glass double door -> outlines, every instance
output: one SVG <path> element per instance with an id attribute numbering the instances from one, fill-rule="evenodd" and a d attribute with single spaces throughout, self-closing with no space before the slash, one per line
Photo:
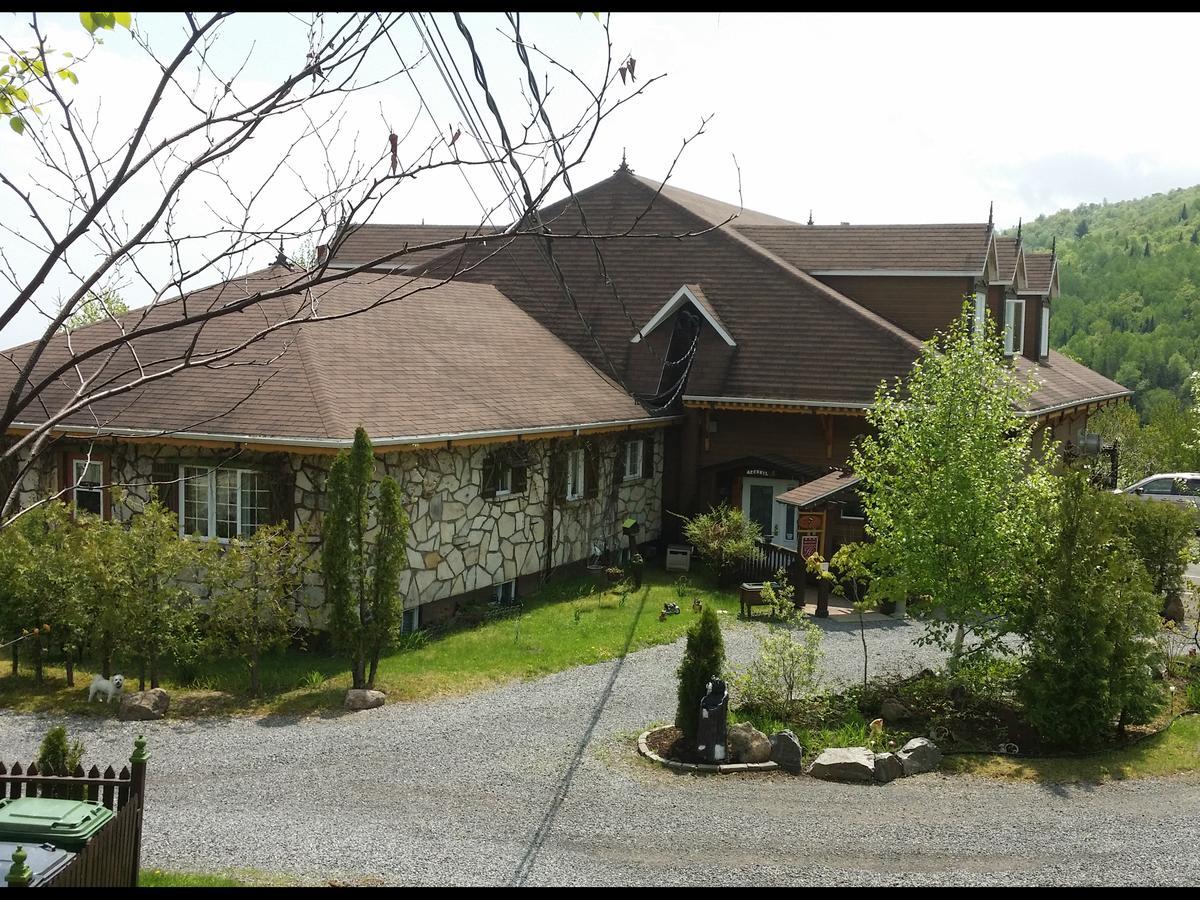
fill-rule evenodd
<path id="1" fill-rule="evenodd" d="M 774 544 L 793 550 L 797 550 L 797 510 L 795 506 L 778 502 L 774 498 L 800 484 L 795 480 L 756 478 L 746 477 L 742 483 L 742 508 L 747 517 L 759 524 L 764 538 Z"/>

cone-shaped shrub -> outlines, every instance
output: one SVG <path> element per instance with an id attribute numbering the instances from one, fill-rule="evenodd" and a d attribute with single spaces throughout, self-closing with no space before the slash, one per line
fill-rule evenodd
<path id="1" fill-rule="evenodd" d="M 705 605 L 699 619 L 688 631 L 685 653 L 678 670 L 678 702 L 675 723 L 689 741 L 697 739 L 700 702 L 706 692 L 707 682 L 715 676 L 721 677 L 725 660 L 723 641 L 717 616 L 711 605 Z"/>

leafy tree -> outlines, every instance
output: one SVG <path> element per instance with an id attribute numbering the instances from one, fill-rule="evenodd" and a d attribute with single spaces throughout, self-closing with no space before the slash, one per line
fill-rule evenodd
<path id="1" fill-rule="evenodd" d="M 331 611 L 330 626 L 336 645 L 350 656 L 352 688 L 374 688 L 379 656 L 397 638 L 403 607 L 399 592 L 399 574 L 407 563 L 408 519 L 401 505 L 399 485 L 391 477 L 385 477 L 374 492 L 375 461 L 372 446 L 364 428 L 356 429 L 353 448 L 340 454 L 331 467 L 326 484 L 330 507 L 323 520 L 322 564 L 326 599 Z M 375 531 L 371 530 L 372 504 L 375 508 Z"/>
<path id="2" fill-rule="evenodd" d="M 706 512 L 697 515 L 685 522 L 684 533 L 687 540 L 698 548 L 703 556 L 715 564 L 720 579 L 741 563 L 753 557 L 762 542 L 762 533 L 758 524 L 747 517 L 740 507 L 733 507 L 724 503 Z"/>
<path id="3" fill-rule="evenodd" d="M 120 522 L 92 520 L 83 535 L 79 555 L 82 579 L 79 596 L 82 609 L 80 633 L 73 636 L 75 645 L 88 647 L 98 659 L 103 677 L 110 678 L 114 673 L 114 661 L 128 649 L 127 637 L 131 614 L 129 608 L 132 598 L 132 587 L 129 580 L 130 566 L 126 559 L 128 547 L 127 534 Z"/>
<path id="4" fill-rule="evenodd" d="M 821 648 L 822 634 L 820 629 L 805 618 L 803 611 L 784 599 L 779 608 L 783 617 L 782 622 L 772 622 L 766 635 L 758 637 L 758 655 L 746 670 L 735 672 L 732 678 L 740 702 L 785 721 L 790 718 L 796 701 L 812 694 L 818 685 L 823 652 Z M 764 585 L 764 598 L 768 597 L 768 588 Z"/>
<path id="5" fill-rule="evenodd" d="M 1153 680 L 1150 665 L 1157 650 L 1153 640 L 1158 628 L 1157 605 L 1145 572 L 1120 530 L 1121 506 L 1119 498 L 1093 490 L 1081 472 L 1071 472 L 1058 480 L 1058 501 L 1050 510 L 1052 538 L 1029 571 L 1031 588 L 1023 630 L 1027 641 L 1028 665 L 1019 689 L 1029 720 L 1047 738 L 1059 744 L 1090 745 L 1112 728 L 1148 721 L 1162 702 L 1162 689 Z"/>
<path id="6" fill-rule="evenodd" d="M 1081 219 L 1075 229 L 1075 237 L 1081 239 L 1088 234 L 1089 228 L 1088 223 L 1086 219 Z"/>
<path id="7" fill-rule="evenodd" d="M 1146 240 L 1143 251 L 1143 257 L 1150 257 L 1151 253 L 1150 245 L 1149 240 Z"/>
<path id="8" fill-rule="evenodd" d="M 842 545 L 833 555 L 830 560 L 830 571 L 836 574 L 833 590 L 841 596 L 848 597 L 858 615 L 861 645 L 863 653 L 863 683 L 865 687 L 868 680 L 868 654 L 865 632 L 864 613 L 877 605 L 867 597 L 862 587 L 864 583 L 869 583 L 871 573 L 869 563 L 873 545 L 854 542 Z"/>
<path id="9" fill-rule="evenodd" d="M 167 659 L 187 659 L 194 653 L 197 640 L 197 598 L 182 584 L 189 572 L 212 557 L 211 545 L 179 538 L 177 517 L 157 502 L 152 502 L 132 518 L 128 527 L 109 524 L 121 531 L 118 542 L 120 557 L 125 569 L 124 584 L 129 591 L 123 610 L 122 644 L 139 664 L 139 690 L 145 690 L 147 670 L 152 688 L 159 687 L 160 662 Z"/>
<path id="10" fill-rule="evenodd" d="M 1121 529 L 1135 555 L 1143 564 L 1151 580 L 1151 589 L 1158 595 L 1177 595 L 1182 592 L 1185 572 L 1190 558 L 1192 541 L 1200 524 L 1196 511 L 1190 507 L 1178 506 L 1170 502 L 1145 501 L 1135 496 L 1123 495 L 1118 498 L 1124 508 L 1121 520 Z"/>
<path id="11" fill-rule="evenodd" d="M 296 612 L 297 596 L 303 581 L 303 562 L 307 552 L 301 533 L 293 531 L 284 523 L 257 528 L 251 538 L 231 540 L 220 560 L 210 568 L 211 613 L 205 625 L 208 644 L 214 650 L 234 653 L 244 661 L 248 669 L 251 696 L 262 696 L 262 657 L 283 648 L 298 630 Z"/>
<path id="12" fill-rule="evenodd" d="M 705 696 L 707 683 L 714 677 L 721 677 L 725 663 L 725 651 L 718 618 L 712 605 L 705 604 L 699 618 L 689 629 L 683 658 L 677 671 L 678 679 L 677 709 L 674 722 L 688 741 L 694 742 L 698 735 L 699 709 L 701 699 Z"/>
<path id="13" fill-rule="evenodd" d="M 116 290 L 104 290 L 99 292 L 90 292 L 74 314 L 68 317 L 64 323 L 64 329 L 70 331 L 127 313 L 130 309 Z"/>
<path id="14" fill-rule="evenodd" d="M 930 598 L 912 611 L 926 619 L 925 639 L 952 650 L 951 666 L 957 665 L 967 630 L 973 630 L 986 642 L 1011 628 L 1010 613 L 1020 594 L 1020 574 L 1042 538 L 1037 510 L 1050 501 L 1048 463 L 1032 450 L 1032 425 L 1017 413 L 1033 391 L 1031 382 L 1019 380 L 1002 358 L 1000 341 L 989 321 L 985 336 L 973 337 L 973 309 L 965 303 L 961 315 L 946 333 L 926 343 L 904 384 L 880 385 L 866 419 L 876 432 L 863 438 L 852 452 L 850 466 L 862 479 L 868 534 L 873 538 L 872 557 L 876 567 L 867 596 L 873 601 Z"/>
<path id="15" fill-rule="evenodd" d="M 1182 206 L 1179 217 L 1181 221 L 1186 221 L 1189 216 L 1186 201 Z"/>
<path id="16" fill-rule="evenodd" d="M 77 615 L 77 607 L 71 602 L 78 582 L 74 562 L 78 557 L 80 530 L 72 520 L 64 503 L 52 501 L 30 510 L 17 520 L 16 525 L 0 534 L 0 576 L 5 590 L 4 618 L 8 630 L 31 634 L 29 638 L 14 646 L 14 675 L 18 649 L 30 653 L 36 683 L 43 683 L 45 656 L 50 646 L 51 633 L 62 628 L 64 619 Z"/>

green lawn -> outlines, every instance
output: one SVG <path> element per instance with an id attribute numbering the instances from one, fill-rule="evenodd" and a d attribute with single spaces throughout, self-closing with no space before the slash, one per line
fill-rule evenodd
<path id="1" fill-rule="evenodd" d="M 138 887 L 162 887 L 166 888 L 185 887 L 235 887 L 246 886 L 246 882 L 221 875 L 165 871 L 158 869 L 143 869 L 140 873 Z"/>
<path id="2" fill-rule="evenodd" d="M 1083 757 L 1067 758 L 1025 759 L 999 755 L 958 755 L 946 757 L 943 768 L 947 772 L 1006 779 L 1060 783 L 1093 782 L 1194 773 L 1200 770 L 1200 716 L 1193 715 L 1180 718 L 1164 731 L 1124 749 L 1107 751 Z"/>
<path id="3" fill-rule="evenodd" d="M 387 692 L 391 702 L 463 693 L 514 679 L 535 677 L 577 666 L 611 659 L 642 648 L 676 640 L 697 617 L 690 604 L 697 597 L 732 619 L 739 612 L 736 592 L 714 590 L 711 582 L 696 572 L 689 575 L 692 586 L 681 600 L 673 576 L 661 571 L 647 571 L 643 587 L 623 600 L 590 575 L 566 579 L 525 598 L 525 612 L 518 618 L 503 619 L 429 640 L 425 647 L 392 654 L 381 660 L 377 687 Z M 256 703 L 247 696 L 248 677 L 240 664 L 228 659 L 206 666 L 203 676 L 184 686 L 168 675 L 161 686 L 172 692 L 171 717 L 240 711 L 302 714 L 339 707 L 350 681 L 342 659 L 314 652 L 288 651 L 264 662 L 264 698 Z M 76 670 L 76 688 L 66 688 L 63 669 L 48 668 L 46 685 L 38 687 L 29 676 L 0 675 L 0 706 L 25 710 L 50 710 L 112 714 L 112 706 L 85 702 L 92 671 Z M 659 612 L 666 601 L 679 603 L 682 613 L 659 622 Z M 136 678 L 127 682 L 127 690 L 137 689 Z"/>

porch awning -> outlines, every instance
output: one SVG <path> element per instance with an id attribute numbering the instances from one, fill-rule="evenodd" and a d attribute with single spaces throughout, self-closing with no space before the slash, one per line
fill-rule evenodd
<path id="1" fill-rule="evenodd" d="M 809 506 L 857 484 L 861 479 L 857 476 L 840 470 L 836 470 L 774 497 L 776 501 L 800 507 Z"/>

